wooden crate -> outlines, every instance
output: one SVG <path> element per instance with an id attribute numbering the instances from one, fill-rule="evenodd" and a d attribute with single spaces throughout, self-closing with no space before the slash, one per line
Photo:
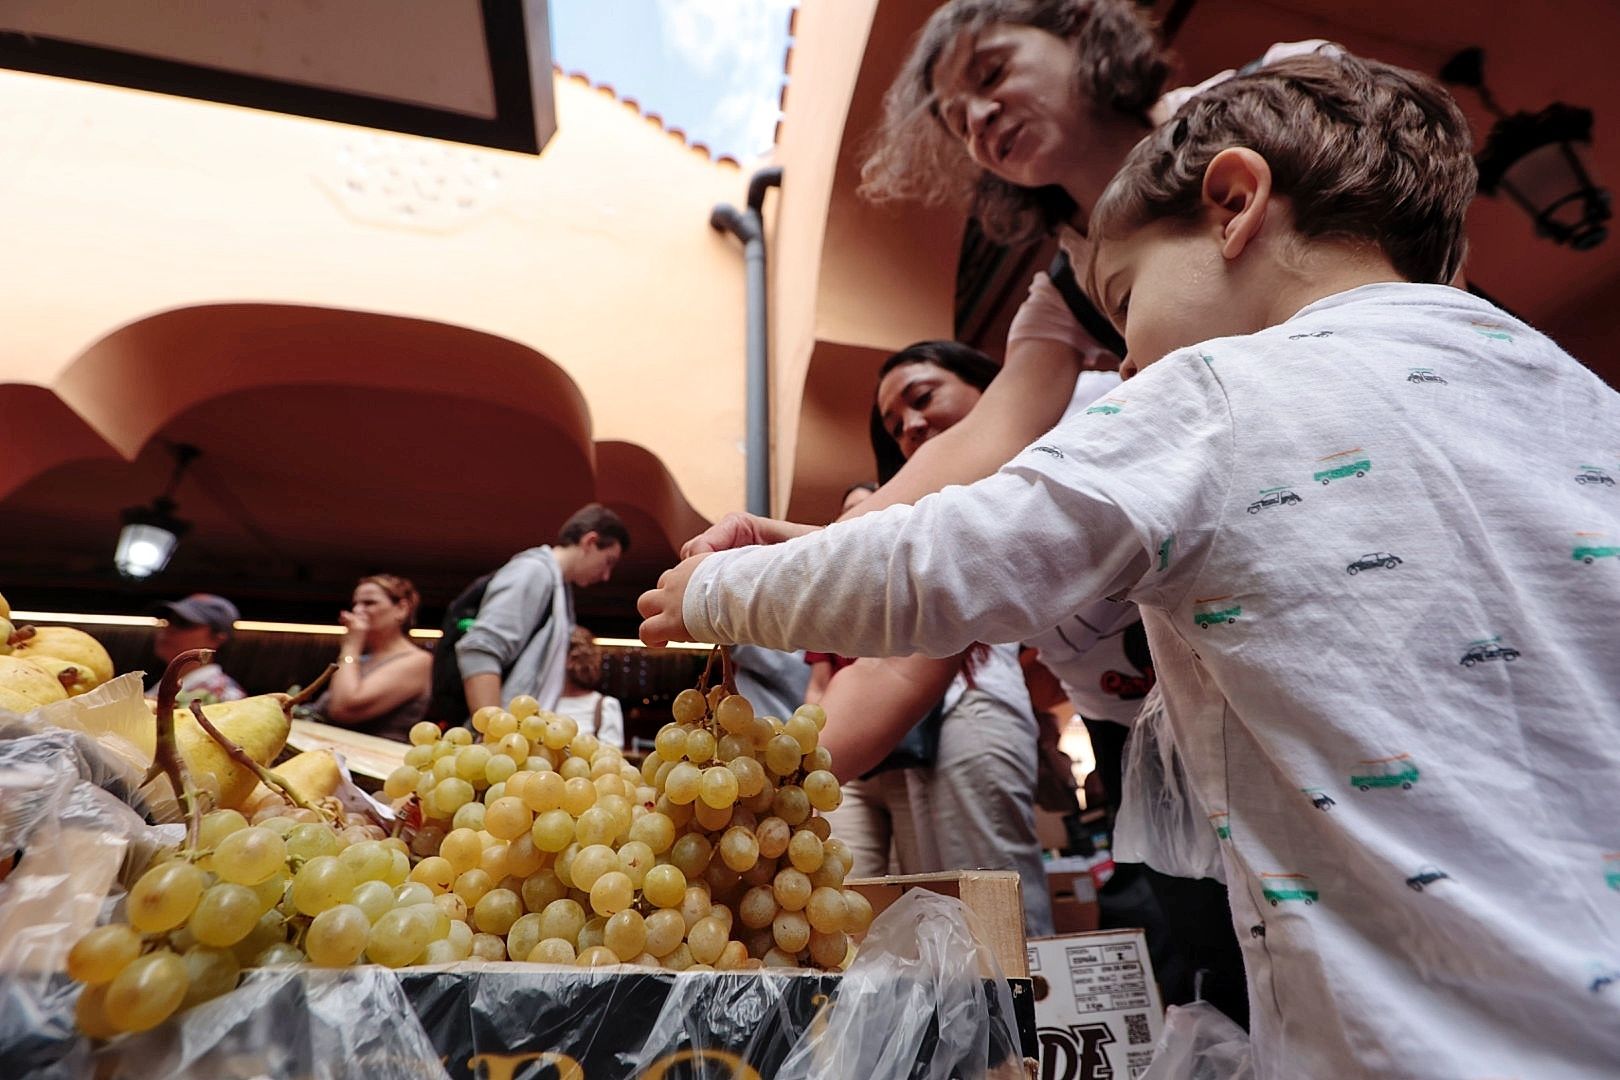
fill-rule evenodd
<path id="1" fill-rule="evenodd" d="M 287 743 L 289 750 L 295 752 L 325 749 L 340 753 L 361 787 L 373 788 L 376 784 L 366 785 L 365 778 L 379 783 L 403 763 L 408 744 L 314 721 L 293 720 Z"/>
<path id="2" fill-rule="evenodd" d="M 889 876 L 849 880 L 845 885 L 862 893 L 879 914 L 909 889 L 920 888 L 958 898 L 974 915 L 977 929 L 1007 978 L 1028 978 L 1028 965 L 1020 880 L 1016 871 L 960 870 L 939 873 Z"/>

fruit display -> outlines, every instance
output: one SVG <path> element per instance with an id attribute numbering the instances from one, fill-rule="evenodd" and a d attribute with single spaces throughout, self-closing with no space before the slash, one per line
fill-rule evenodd
<path id="1" fill-rule="evenodd" d="M 392 836 L 369 822 L 348 820 L 330 794 L 336 761 L 320 753 L 300 755 L 273 773 L 224 729 L 229 725 L 244 738 L 274 734 L 284 702 L 243 711 L 193 704 L 190 727 L 174 714 L 180 673 L 209 655 L 202 650 L 176 658 L 159 688 L 154 772 L 167 774 L 187 813 L 186 841 L 163 851 L 136 875 L 115 919 L 86 933 L 68 954 L 68 974 L 84 985 L 76 1011 L 81 1031 L 98 1038 L 154 1027 L 184 1008 L 232 990 L 245 969 L 293 964 L 330 967 L 524 961 L 585 967 L 619 964 L 674 970 L 733 970 L 770 967 L 841 968 L 852 954 L 851 936 L 869 927 L 874 911 L 864 896 L 843 886 L 853 858 L 819 813 L 837 807 L 841 791 L 819 737 L 826 718 L 817 706 L 803 706 L 786 720 L 758 716 L 730 680 L 729 659 L 719 685 L 684 691 L 641 767 L 527 696 L 474 714 L 471 729 L 417 725 L 403 764 L 384 784 L 401 820 Z M 252 779 L 237 803 L 222 802 L 237 791 L 235 770 Z M 193 730 L 209 743 L 186 752 L 184 731 Z M 197 782 L 211 776 L 222 800 L 215 803 Z"/>
<path id="2" fill-rule="evenodd" d="M 94 637 L 75 628 L 16 626 L 12 621 L 10 604 L 0 594 L 0 709 L 21 713 L 93 690 L 113 677 L 113 663 L 108 653 Z"/>

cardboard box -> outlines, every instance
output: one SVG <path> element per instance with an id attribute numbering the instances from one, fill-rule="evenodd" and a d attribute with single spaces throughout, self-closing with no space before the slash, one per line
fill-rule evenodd
<path id="1" fill-rule="evenodd" d="M 901 875 L 849 880 L 845 886 L 863 893 L 878 915 L 910 888 L 920 888 L 958 898 L 975 915 L 976 930 L 1001 967 L 1003 976 L 1011 980 L 1028 976 L 1020 880 L 1016 871 L 962 870 L 930 874 Z"/>
<path id="2" fill-rule="evenodd" d="M 1100 913 L 1096 889 L 1089 871 L 1055 871 L 1048 869 L 1048 880 L 1054 930 L 1059 935 L 1070 935 L 1098 930 Z"/>
<path id="3" fill-rule="evenodd" d="M 1145 1073 L 1163 1026 L 1163 1008 L 1142 930 L 1114 930 L 1031 940 L 1028 944 L 1028 968 L 1035 987 L 1037 1032 L 1041 1048 L 1041 1076 L 1047 1080 L 1132 1080 Z"/>

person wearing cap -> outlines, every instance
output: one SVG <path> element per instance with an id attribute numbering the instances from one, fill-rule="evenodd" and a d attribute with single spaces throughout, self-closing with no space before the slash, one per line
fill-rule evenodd
<path id="1" fill-rule="evenodd" d="M 153 610 L 163 621 L 156 633 L 153 650 L 159 664 L 147 687 L 148 695 L 154 694 L 163 669 L 175 657 L 189 650 L 206 648 L 217 650 L 231 637 L 234 624 L 240 617 L 238 610 L 229 600 L 214 594 L 196 593 L 179 600 L 162 604 Z M 183 675 L 178 701 L 185 705 L 196 699 L 206 703 L 241 699 L 246 696 L 241 686 L 224 671 L 219 663 L 212 662 L 195 668 Z"/>

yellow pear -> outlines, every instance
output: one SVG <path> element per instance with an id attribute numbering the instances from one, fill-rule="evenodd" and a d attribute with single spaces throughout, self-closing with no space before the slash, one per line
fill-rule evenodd
<path id="1" fill-rule="evenodd" d="M 51 674 L 39 666 L 14 656 L 0 656 L 0 687 L 30 701 L 37 706 L 66 699 L 68 695 L 62 684 Z"/>
<path id="2" fill-rule="evenodd" d="M 9 640 L 15 630 L 14 624 L 6 617 L 0 615 L 0 655 L 10 655 L 14 649 Z"/>
<path id="3" fill-rule="evenodd" d="M 6 688 L 0 686 L 0 710 L 21 714 L 26 714 L 39 707 L 39 703 L 33 700 Z"/>
<path id="4" fill-rule="evenodd" d="M 110 680 L 114 674 L 114 665 L 105 648 L 94 637 L 73 627 L 49 626 L 36 628 L 33 636 L 15 645 L 14 655 L 30 658 L 55 657 L 80 669 L 86 691 Z"/>
<path id="5" fill-rule="evenodd" d="M 322 749 L 301 753 L 274 767 L 276 774 L 285 781 L 306 801 L 313 803 L 336 793 L 342 781 L 342 772 L 332 751 Z M 282 806 L 286 804 L 282 796 L 261 783 L 248 798 L 242 808 L 242 812 L 250 817 L 266 805 Z"/>
<path id="6" fill-rule="evenodd" d="M 290 731 L 290 718 L 286 709 L 287 695 L 269 694 L 204 706 L 204 713 L 215 727 L 259 764 L 268 765 L 282 749 Z M 199 725 L 189 709 L 177 707 L 175 711 L 175 735 L 179 750 L 196 783 L 203 787 L 205 777 L 212 777 L 218 786 L 218 808 L 240 809 L 259 782 L 255 774 L 230 759 L 226 752 Z"/>
<path id="7" fill-rule="evenodd" d="M 25 662 L 30 663 L 42 670 L 58 681 L 69 696 L 78 696 L 93 688 L 86 671 L 77 665 L 53 656 L 34 655 L 21 657 Z"/>
<path id="8" fill-rule="evenodd" d="M 3 594 L 0 594 L 0 619 L 5 619 L 9 620 L 11 615 L 11 609 L 9 604 Z"/>

